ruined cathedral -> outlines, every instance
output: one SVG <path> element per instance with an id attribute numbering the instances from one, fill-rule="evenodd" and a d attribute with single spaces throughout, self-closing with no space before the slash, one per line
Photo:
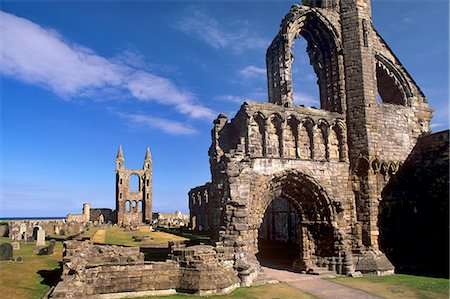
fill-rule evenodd
<path id="1" fill-rule="evenodd" d="M 151 223 L 152 219 L 152 160 L 149 147 L 148 149 L 147 147 L 142 170 L 126 169 L 122 147 L 120 145 L 116 159 L 116 215 L 117 219 L 116 223 L 121 226 L 138 226 L 143 223 Z M 135 175 L 137 182 L 137 188 L 133 189 L 130 185 L 131 179 Z"/>
<path id="2" fill-rule="evenodd" d="M 370 0 L 303 0 L 303 5 L 294 5 L 281 22 L 280 30 L 267 50 L 268 103 L 245 102 L 232 120 L 221 113 L 214 122 L 209 156 L 212 181 L 189 191 L 189 205 L 192 228 L 210 234 L 210 244 L 199 244 L 194 241 L 171 242 L 165 261 L 144 255 L 138 247 L 101 246 L 86 242 L 66 241 L 62 279 L 49 298 L 90 298 L 99 294 L 122 293 L 115 296 L 160 294 L 159 290 L 204 295 L 226 293 L 240 286 L 249 286 L 263 278 L 260 255 L 268 243 L 284 245 L 271 253 L 272 257 L 290 258 L 290 268 L 298 272 L 320 274 L 328 271 L 345 275 L 357 271 L 378 275 L 391 275 L 398 265 L 417 267 L 427 263 L 448 276 L 449 131 L 430 134 L 432 112 L 423 93 L 373 26 Z M 125 169 L 123 153 L 120 147 L 116 162 L 117 223 L 127 226 L 151 220 L 151 157 L 148 149 L 142 170 Z M 293 95 L 297 87 L 292 84 L 293 47 L 297 38 L 303 38 L 308 42 L 307 52 L 318 79 L 320 94 L 320 108 L 295 106 Z M 129 192 L 131 175 L 138 175 L 139 189 Z"/>
<path id="3" fill-rule="evenodd" d="M 294 5 L 282 21 L 279 31 L 268 48 L 266 56 L 268 89 L 268 103 L 245 102 L 232 120 L 221 114 L 214 122 L 209 157 L 212 177 L 209 183 L 192 189 L 189 193 L 192 227 L 211 233 L 213 239 L 234 250 L 234 266 L 242 280 L 252 280 L 260 264 L 256 257 L 262 239 L 289 241 L 298 247 L 292 263 L 294 270 L 313 273 L 325 268 L 344 274 L 355 270 L 378 275 L 392 274 L 395 268 L 379 247 L 379 207 L 384 187 L 405 161 L 420 137 L 429 134 L 432 112 L 423 93 L 372 24 L 371 4 L 369 0 L 304 0 L 302 5 Z M 293 47 L 297 38 L 304 38 L 307 42 L 307 52 L 318 79 L 320 94 L 320 108 L 295 106 L 293 95 L 297 87 L 292 84 Z"/>

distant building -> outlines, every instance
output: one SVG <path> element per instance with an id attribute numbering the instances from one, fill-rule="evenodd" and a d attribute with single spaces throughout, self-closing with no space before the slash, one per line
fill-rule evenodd
<path id="1" fill-rule="evenodd" d="M 153 213 L 153 226 L 168 227 L 179 227 L 186 226 L 186 228 L 189 224 L 189 218 L 190 218 L 189 214 L 183 214 L 179 211 L 177 211 L 173 214 L 174 213 L 160 213 L 162 212 Z"/>
<path id="2" fill-rule="evenodd" d="M 116 223 L 123 226 L 138 225 L 145 223 L 152 224 L 152 160 L 149 147 L 146 150 L 143 169 L 141 170 L 126 169 L 125 166 L 123 152 L 120 145 L 116 159 L 116 210 L 105 208 L 92 208 L 90 203 L 83 203 L 83 214 L 68 214 L 66 218 L 66 222 L 77 222 L 81 223 L 92 222 L 96 222 L 100 224 L 105 223 Z M 138 179 L 138 186 L 137 190 L 130 190 L 130 178 L 135 174 Z"/>
<path id="3" fill-rule="evenodd" d="M 125 169 L 124 158 L 121 145 L 118 151 L 116 162 L 116 207 L 117 223 L 121 225 L 139 225 L 143 223 L 151 223 L 152 219 L 152 160 L 149 148 L 146 149 L 146 153 L 142 170 Z M 133 176 L 137 176 L 138 180 L 138 190 L 130 190 L 130 178 Z"/>
<path id="4" fill-rule="evenodd" d="M 109 223 L 115 223 L 116 221 L 115 211 L 111 209 L 107 208 L 91 208 L 90 203 L 83 203 L 83 214 L 68 214 L 66 218 L 66 222 L 79 222 L 81 223 L 88 222 Z"/>

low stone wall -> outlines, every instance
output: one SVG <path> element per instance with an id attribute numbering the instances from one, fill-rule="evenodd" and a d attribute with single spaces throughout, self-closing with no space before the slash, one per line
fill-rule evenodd
<path id="1" fill-rule="evenodd" d="M 206 295 L 226 293 L 234 289 L 240 285 L 240 281 L 232 266 L 233 262 L 227 259 L 233 255 L 221 246 L 199 245 L 187 247 L 179 243 L 171 245 L 171 259 L 164 262 L 144 262 L 144 254 L 139 251 L 139 247 L 127 247 L 103 245 L 94 245 L 88 241 L 65 241 L 64 246 L 64 252 L 62 280 L 48 297 L 51 298 L 100 298 L 107 294 L 115 293 L 114 298 L 123 298 L 134 292 L 146 294 L 150 291 L 182 292 L 200 295 Z"/>

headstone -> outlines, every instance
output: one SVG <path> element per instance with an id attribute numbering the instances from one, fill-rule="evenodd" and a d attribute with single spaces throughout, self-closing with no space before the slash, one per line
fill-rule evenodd
<path id="1" fill-rule="evenodd" d="M 44 229 L 40 229 L 36 231 L 38 232 L 37 233 L 36 246 L 45 246 L 45 231 Z"/>
<path id="2" fill-rule="evenodd" d="M 19 256 L 15 258 L 15 261 L 21 263 L 23 262 L 23 257 L 21 256 Z"/>
<path id="3" fill-rule="evenodd" d="M 55 234 L 58 235 L 60 234 L 60 230 L 59 226 L 56 226 L 55 229 Z"/>
<path id="4" fill-rule="evenodd" d="M 27 225 L 25 223 L 21 223 L 20 226 L 19 230 L 19 234 L 22 235 L 25 233 L 26 233 L 27 229 Z"/>
<path id="5" fill-rule="evenodd" d="M 64 229 L 60 229 L 59 234 L 60 236 L 64 236 L 65 234 L 65 230 Z"/>
<path id="6" fill-rule="evenodd" d="M 48 248 L 48 254 L 53 254 L 54 250 L 55 245 L 56 247 L 56 242 L 55 240 L 51 240 L 49 245 Z"/>
<path id="7" fill-rule="evenodd" d="M 0 260 L 11 260 L 13 257 L 13 248 L 11 244 L 7 243 L 4 243 L 0 245 Z"/>
<path id="8" fill-rule="evenodd" d="M 11 244 L 13 248 L 13 250 L 20 250 L 20 243 L 18 242 L 12 242 Z"/>
<path id="9" fill-rule="evenodd" d="M 55 240 L 51 240 L 49 244 L 50 245 L 39 250 L 39 255 L 48 255 L 53 254 L 55 245 L 56 245 L 56 241 Z"/>

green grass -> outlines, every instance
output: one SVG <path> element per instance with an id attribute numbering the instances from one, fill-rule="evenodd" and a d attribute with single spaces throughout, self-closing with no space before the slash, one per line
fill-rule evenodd
<path id="1" fill-rule="evenodd" d="M 33 252 L 34 247 L 34 241 L 31 245 L 20 241 L 21 249 L 13 252 L 14 257 L 23 256 L 23 263 L 19 263 L 10 261 L 5 261 L 0 263 L 0 293 L 2 298 L 13 298 L 17 299 L 24 298 L 41 298 L 49 290 L 50 285 L 54 285 L 59 278 L 60 274 L 60 267 L 59 263 L 62 259 L 62 243 L 57 241 L 53 255 L 40 256 Z M 0 243 L 11 242 L 8 238 L 0 237 Z"/>
<path id="2" fill-rule="evenodd" d="M 166 228 L 160 228 L 161 231 L 165 232 L 186 238 L 190 239 L 191 240 L 206 241 L 210 240 L 210 237 L 207 235 L 201 234 L 197 232 L 186 230 L 182 230 Z"/>
<path id="3" fill-rule="evenodd" d="M 366 276 L 359 278 L 342 277 L 330 279 L 330 281 L 365 291 L 375 295 L 381 296 L 387 298 L 418 298 L 422 299 L 429 298 L 449 298 L 449 279 L 441 278 L 436 278 L 399 274 L 391 276 Z"/>
<path id="4" fill-rule="evenodd" d="M 166 243 L 169 241 L 177 241 L 186 240 L 186 238 L 181 237 L 166 233 L 162 232 L 152 232 L 148 226 L 141 226 L 139 231 L 126 231 L 121 228 L 117 227 L 108 228 L 106 231 L 105 244 L 119 245 L 134 246 L 142 246 L 146 245 Z M 153 239 L 151 241 L 147 241 L 137 242 L 133 240 L 133 235 L 146 235 L 151 237 Z"/>
<path id="5" fill-rule="evenodd" d="M 296 288 L 284 283 L 278 284 L 271 284 L 260 286 L 241 288 L 237 289 L 231 293 L 226 295 L 203 296 L 200 298 L 234 299 L 303 299 L 310 299 L 319 298 L 306 293 L 301 291 Z M 163 296 L 158 296 L 140 297 L 138 298 L 153 299 L 178 299 L 198 298 L 200 297 L 191 295 L 183 294 L 175 294 L 177 295 Z"/>

